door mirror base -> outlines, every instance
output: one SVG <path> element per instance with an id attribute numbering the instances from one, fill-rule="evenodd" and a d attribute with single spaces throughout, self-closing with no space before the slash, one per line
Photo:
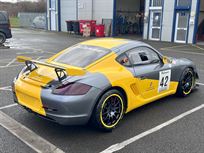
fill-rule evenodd
<path id="1" fill-rule="evenodd" d="M 172 63 L 172 62 L 167 56 L 163 56 L 162 59 L 163 63 L 165 64 Z"/>

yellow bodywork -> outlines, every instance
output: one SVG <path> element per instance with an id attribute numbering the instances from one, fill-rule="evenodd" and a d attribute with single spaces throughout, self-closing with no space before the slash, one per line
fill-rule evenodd
<path id="1" fill-rule="evenodd" d="M 16 95 L 20 104 L 29 108 L 35 112 L 45 116 L 45 111 L 42 104 L 41 97 L 41 91 L 43 86 L 44 86 L 51 81 L 56 78 L 56 75 L 53 68 L 47 68 L 49 67 L 39 65 L 39 68 L 32 72 L 28 75 L 26 74 L 22 74 L 18 76 L 20 77 L 16 80 L 15 85 L 15 89 Z"/>
<path id="2" fill-rule="evenodd" d="M 118 55 L 112 52 L 112 53 L 106 56 L 102 59 L 100 59 L 100 62 L 97 61 L 86 67 L 87 71 L 92 72 L 99 72 L 105 75 L 108 79 L 112 86 L 113 87 L 121 87 L 125 92 L 127 96 L 127 106 L 126 113 L 136 108 L 164 97 L 172 94 L 176 93 L 178 82 L 175 82 L 171 81 L 169 90 L 159 93 L 158 93 L 157 89 L 159 84 L 159 80 L 152 80 L 146 79 L 142 81 L 142 85 L 138 86 L 139 79 L 134 77 L 131 72 L 127 70 L 124 66 L 120 65 L 116 60 L 116 59 Z M 97 39 L 84 42 L 82 44 L 86 45 L 90 45 L 102 47 L 109 49 L 128 43 L 128 41 L 123 39 L 113 39 L 110 38 L 106 39 Z M 150 84 L 150 82 L 151 82 L 156 90 L 152 90 L 148 92 L 147 92 L 145 96 L 142 95 L 147 88 Z M 168 59 L 164 59 L 166 64 L 168 63 Z"/>
<path id="3" fill-rule="evenodd" d="M 117 56 L 115 53 L 111 53 L 113 54 L 100 62 L 96 64 L 93 64 L 87 67 L 88 72 L 99 72 L 105 75 L 108 79 L 112 86 L 113 87 L 121 87 L 126 93 L 127 97 L 127 101 L 128 103 L 126 112 L 128 112 L 136 108 L 148 103 L 159 99 L 164 97 L 175 93 L 177 89 L 178 83 L 179 82 L 175 82 L 171 81 L 169 90 L 168 90 L 164 92 L 158 93 L 157 88 L 158 90 L 159 80 L 150 80 L 148 79 L 142 80 L 141 86 L 138 86 L 140 80 L 139 79 L 134 77 L 131 72 L 121 65 L 115 60 Z M 143 94 L 147 88 L 150 84 L 151 81 L 153 85 L 155 89 L 156 90 L 150 90 L 148 93 L 147 91 L 144 97 Z"/>
<path id="4" fill-rule="evenodd" d="M 72 70 L 72 73 L 76 75 L 81 75 L 85 74 L 85 71 L 91 73 L 98 72 L 103 74 L 109 81 L 113 87 L 118 87 L 122 88 L 125 92 L 127 96 L 127 106 L 126 113 L 134 109 L 143 105 L 161 98 L 175 93 L 177 89 L 178 82 L 170 82 L 169 90 L 158 93 L 157 88 L 158 88 L 159 80 L 150 80 L 146 79 L 141 81 L 139 78 L 135 78 L 131 72 L 127 70 L 124 66 L 120 65 L 116 60 L 117 55 L 113 51 L 111 53 L 89 65 L 82 70 L 81 68 L 72 67 L 72 69 L 68 69 L 68 74 Z M 53 68 L 41 65 L 37 65 L 40 67 L 38 69 L 30 73 L 29 75 L 23 74 L 20 75 L 15 84 L 15 90 L 18 100 L 21 105 L 25 106 L 42 115 L 46 115 L 42 103 L 41 98 L 41 94 L 42 86 L 44 86 L 57 77 Z M 128 43 L 128 40 L 118 39 L 113 39 L 110 38 L 106 39 L 100 39 L 90 40 L 85 42 L 79 43 L 85 45 L 89 45 L 101 47 L 108 49 L 120 46 Z M 60 66 L 70 68 L 70 65 L 61 64 L 53 61 L 55 58 L 64 53 L 64 51 L 62 51 L 47 60 L 46 63 Z M 18 61 L 22 62 L 23 61 L 30 60 L 29 58 L 19 57 Z M 146 91 L 150 84 L 151 83 L 155 90 Z"/>

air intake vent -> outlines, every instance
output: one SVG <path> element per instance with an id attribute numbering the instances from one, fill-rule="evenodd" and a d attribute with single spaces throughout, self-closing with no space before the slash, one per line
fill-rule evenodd
<path id="1" fill-rule="evenodd" d="M 139 93 L 136 83 L 132 84 L 130 86 L 132 90 L 135 95 L 138 95 Z"/>

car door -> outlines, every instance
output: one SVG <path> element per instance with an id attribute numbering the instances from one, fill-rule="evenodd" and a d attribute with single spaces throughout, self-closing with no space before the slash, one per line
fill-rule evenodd
<path id="1" fill-rule="evenodd" d="M 134 75 L 136 79 L 136 81 L 137 87 L 141 95 L 144 99 L 149 99 L 168 91 L 170 86 L 171 76 L 171 67 L 168 63 L 164 64 L 159 54 L 151 48 L 147 47 L 138 47 L 131 50 L 126 53 L 134 70 Z"/>

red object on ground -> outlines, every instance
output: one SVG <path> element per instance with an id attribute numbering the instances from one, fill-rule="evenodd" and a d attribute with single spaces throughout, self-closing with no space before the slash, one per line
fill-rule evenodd
<path id="1" fill-rule="evenodd" d="M 95 27 L 95 35 L 98 37 L 104 37 L 105 35 L 105 25 L 101 24 L 97 25 Z"/>
<path id="2" fill-rule="evenodd" d="M 80 33 L 83 34 L 84 28 L 84 27 L 88 26 L 86 27 L 90 27 L 91 31 L 91 33 L 92 35 L 95 31 L 96 20 L 79 20 L 80 26 Z"/>

